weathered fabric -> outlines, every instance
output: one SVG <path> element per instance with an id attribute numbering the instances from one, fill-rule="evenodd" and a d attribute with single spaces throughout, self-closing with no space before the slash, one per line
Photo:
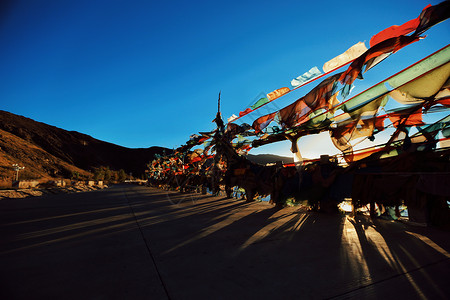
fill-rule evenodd
<path id="1" fill-rule="evenodd" d="M 372 136 L 375 130 L 380 131 L 384 130 L 384 121 L 385 117 L 376 117 L 379 108 L 385 105 L 387 101 L 387 96 L 385 95 L 369 101 L 348 113 L 349 119 L 338 122 L 337 127 L 330 130 L 330 136 L 333 143 L 340 151 L 344 152 L 344 156 L 347 155 L 346 161 L 353 161 L 350 141 L 357 138 Z"/>
<path id="2" fill-rule="evenodd" d="M 420 126 L 424 124 L 422 120 L 422 107 L 419 107 L 417 110 L 413 111 L 409 108 L 394 112 L 388 114 L 389 119 L 393 124 L 394 127 L 397 128 L 401 125 L 406 126 Z"/>
<path id="3" fill-rule="evenodd" d="M 307 106 L 304 100 L 304 96 L 291 104 L 284 108 L 279 111 L 280 115 L 280 125 L 285 129 L 294 127 L 298 123 L 303 122 L 301 121 L 306 121 L 308 116 L 311 111 L 311 108 Z"/>
<path id="4" fill-rule="evenodd" d="M 250 108 L 249 108 L 245 109 L 246 110 L 240 112 L 239 114 L 239 118 L 240 117 L 244 116 L 250 113 L 251 111 L 252 113 L 252 109 Z"/>
<path id="5" fill-rule="evenodd" d="M 330 137 L 332 141 L 336 148 L 343 152 L 344 158 L 348 162 L 361 159 L 366 157 L 360 153 L 359 155 L 354 155 L 352 149 L 353 147 L 350 143 L 351 140 L 359 138 L 372 136 L 375 130 L 380 131 L 384 130 L 384 121 L 386 118 L 385 116 L 381 116 L 375 117 L 363 119 L 350 119 L 339 124 L 338 123 L 336 128 L 330 129 Z"/>
<path id="6" fill-rule="evenodd" d="M 280 125 L 285 129 L 291 128 L 305 122 L 310 119 L 309 116 L 313 111 L 323 108 L 328 109 L 336 103 L 336 99 L 332 97 L 335 95 L 337 83 L 341 74 L 336 74 L 324 80 L 306 95 L 279 111 L 280 121 Z"/>
<path id="7" fill-rule="evenodd" d="M 266 115 L 263 116 L 257 119 L 253 122 L 252 126 L 256 133 L 259 133 L 267 127 L 274 119 L 277 113 L 278 112 L 276 112 Z"/>
<path id="8" fill-rule="evenodd" d="M 450 1 L 444 1 L 434 6 L 430 6 L 423 10 L 419 17 L 420 23 L 417 28 L 413 35 L 417 35 L 421 34 L 427 30 L 431 27 L 445 20 L 450 17 Z"/>
<path id="9" fill-rule="evenodd" d="M 341 103 L 336 109 L 341 109 L 346 112 L 351 112 L 357 109 L 379 97 L 389 92 L 386 82 L 393 88 L 398 88 L 406 84 L 424 74 L 447 63 L 450 56 L 450 46 L 447 46 L 424 59 L 412 65 L 391 77 L 386 80 L 384 80 L 361 93 Z M 444 87 L 448 85 L 445 83 Z M 378 48 L 378 45 L 374 46 Z"/>
<path id="10" fill-rule="evenodd" d="M 238 119 L 238 116 L 237 116 L 233 114 L 233 115 L 228 118 L 227 121 L 228 122 L 232 122 L 237 119 Z"/>
<path id="11" fill-rule="evenodd" d="M 366 71 L 374 66 L 391 53 L 394 53 L 404 47 L 410 44 L 419 40 L 419 37 L 413 36 L 399 36 L 397 37 L 391 38 L 379 43 L 372 47 L 354 61 L 345 72 L 343 72 L 339 79 L 341 83 L 346 85 L 347 88 L 343 90 L 343 97 L 347 96 L 349 91 L 349 87 L 358 77 L 362 78 L 361 72 L 362 74 L 364 66 Z"/>
<path id="12" fill-rule="evenodd" d="M 297 77 L 297 78 L 291 80 L 291 84 L 293 87 L 297 87 L 317 77 L 322 74 L 320 70 L 315 66 L 306 72 L 302 75 Z"/>
<path id="13" fill-rule="evenodd" d="M 263 97 L 264 98 L 261 98 L 254 104 L 250 107 L 253 111 L 254 110 L 265 104 L 269 102 L 269 100 L 267 98 Z"/>
<path id="14" fill-rule="evenodd" d="M 420 23 L 421 23 L 421 19 L 420 14 L 418 17 L 407 22 L 401 25 L 394 25 L 383 30 L 378 33 L 371 38 L 370 43 L 370 47 L 371 47 L 377 44 L 390 38 L 396 37 L 408 34 L 416 30 Z M 422 13 L 432 5 L 429 4 L 423 9 Z"/>
<path id="15" fill-rule="evenodd" d="M 369 117 L 374 117 L 379 110 L 380 108 L 385 106 L 388 100 L 388 96 L 387 95 L 383 95 L 379 97 L 378 97 L 366 102 L 361 104 L 357 109 L 353 108 L 352 110 L 348 111 L 349 114 L 352 119 L 359 119 L 362 117 L 368 118 Z"/>
<path id="16" fill-rule="evenodd" d="M 283 88 L 278 89 L 268 94 L 267 95 L 267 99 L 270 101 L 272 101 L 276 99 L 289 92 L 291 90 L 287 87 L 283 87 Z"/>
<path id="17" fill-rule="evenodd" d="M 337 88 L 337 84 L 341 75 L 341 73 L 329 77 L 324 80 L 313 89 L 306 95 L 304 96 L 304 100 L 305 104 L 313 110 L 321 108 L 329 108 L 329 101 L 335 93 Z"/>
<path id="18" fill-rule="evenodd" d="M 330 112 L 330 113 L 334 114 L 336 109 L 340 103 L 337 97 L 339 93 L 340 92 L 337 92 L 331 96 L 328 102 L 328 109 Z"/>
<path id="19" fill-rule="evenodd" d="M 435 69 L 392 91 L 389 94 L 393 99 L 402 104 L 414 104 L 424 102 L 428 98 L 433 96 L 439 92 L 447 81 L 450 75 L 450 62 L 444 65 Z"/>
<path id="20" fill-rule="evenodd" d="M 228 123 L 226 128 L 225 133 L 226 134 L 228 139 L 230 140 L 234 139 L 236 135 L 245 131 L 242 127 L 238 125 L 233 123 Z"/>
<path id="21" fill-rule="evenodd" d="M 343 53 L 328 61 L 323 65 L 323 71 L 326 73 L 338 68 L 357 58 L 358 57 L 368 50 L 364 43 L 362 42 L 358 42 L 358 43 L 354 45 L 348 49 Z"/>

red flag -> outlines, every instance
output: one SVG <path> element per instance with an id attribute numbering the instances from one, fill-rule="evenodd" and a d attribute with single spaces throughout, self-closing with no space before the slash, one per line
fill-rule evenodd
<path id="1" fill-rule="evenodd" d="M 245 109 L 246 110 L 240 112 L 239 115 L 239 117 L 241 117 L 250 113 L 252 110 L 251 108 L 249 108 Z"/>
<path id="2" fill-rule="evenodd" d="M 305 102 L 303 97 L 286 107 L 280 110 L 280 122 L 283 128 L 289 128 L 293 127 L 297 124 L 302 121 L 306 121 L 308 116 L 312 111 Z"/>
<path id="3" fill-rule="evenodd" d="M 419 17 L 420 23 L 417 28 L 413 35 L 417 35 L 421 34 L 427 30 L 431 27 L 445 20 L 450 17 L 450 2 L 448 0 L 434 6 L 429 6 L 425 8 L 422 12 Z"/>
<path id="4" fill-rule="evenodd" d="M 407 22 L 401 25 L 394 25 L 381 31 L 372 37 L 370 41 L 370 48 L 377 44 L 390 38 L 397 37 L 403 35 L 409 34 L 417 29 L 421 22 L 421 17 L 424 12 L 432 5 L 430 4 L 423 9 L 422 13 L 418 17 Z"/>
<path id="5" fill-rule="evenodd" d="M 267 115 L 265 115 L 255 120 L 252 125 L 256 133 L 262 132 L 262 130 L 268 126 L 274 119 L 275 117 L 277 112 L 272 113 Z"/>
<path id="6" fill-rule="evenodd" d="M 331 97 L 334 93 L 336 89 L 336 85 L 341 75 L 341 73 L 329 77 L 324 80 L 307 94 L 304 98 L 304 102 L 313 110 L 321 108 L 328 108 L 329 101 Z"/>
<path id="7" fill-rule="evenodd" d="M 392 113 L 391 112 L 388 116 L 390 120 L 397 129 L 400 124 L 402 124 L 405 126 L 417 126 L 424 125 L 423 121 L 422 120 L 422 109 L 420 106 L 416 111 L 412 112 L 409 108 L 404 110 Z"/>
<path id="8" fill-rule="evenodd" d="M 342 84 L 351 85 L 355 80 L 358 76 L 362 78 L 361 73 L 365 65 L 366 71 L 374 66 L 381 61 L 379 58 L 383 58 L 384 60 L 386 54 L 394 53 L 404 47 L 410 44 L 419 40 L 420 38 L 416 36 L 406 36 L 402 35 L 397 37 L 391 38 L 379 43 L 372 47 L 354 61 L 345 72 L 343 72 L 339 79 Z"/>

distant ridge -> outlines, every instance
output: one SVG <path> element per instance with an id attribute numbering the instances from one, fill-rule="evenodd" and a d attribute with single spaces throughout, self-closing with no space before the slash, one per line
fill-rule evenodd
<path id="1" fill-rule="evenodd" d="M 88 171 L 102 166 L 109 167 L 114 170 L 118 170 L 123 169 L 128 173 L 132 172 L 135 177 L 143 175 L 147 164 L 153 159 L 155 154 L 172 153 L 171 149 L 160 147 L 141 148 L 133 149 L 98 140 L 88 135 L 73 131 L 69 131 L 24 117 L 0 110 L 0 129 L 15 136 L 15 149 L 11 149 L 7 146 L 8 142 L 12 137 L 5 134 L 1 135 L 3 141 L 3 145 L 0 144 L 2 154 L 9 156 L 12 159 L 31 161 L 38 166 L 49 159 L 47 154 L 66 164 L 66 170 L 61 170 L 59 176 L 65 177 L 70 174 L 63 174 L 70 171 L 67 166 L 71 165 L 77 168 Z M 31 145 L 43 150 L 40 155 L 29 151 L 18 151 L 18 148 L 29 149 Z M 28 153 L 34 156 L 31 160 L 27 156 Z"/>
<path id="2" fill-rule="evenodd" d="M 292 157 L 287 157 L 270 154 L 260 154 L 256 155 L 248 154 L 247 157 L 250 161 L 260 164 L 264 165 L 270 163 L 275 163 L 280 161 L 284 164 L 293 163 L 294 161 Z"/>
<path id="3" fill-rule="evenodd" d="M 0 180 L 13 177 L 12 164 L 18 163 L 26 167 L 23 173 L 32 178 L 70 178 L 74 172 L 88 177 L 98 167 L 108 167 L 112 170 L 117 170 L 123 169 L 127 174 L 131 173 L 136 177 L 140 177 L 144 174 L 147 164 L 154 159 L 154 154 L 170 154 L 174 151 L 167 148 L 154 146 L 147 148 L 127 148 L 99 140 L 85 134 L 74 131 L 69 131 L 8 112 L 0 110 Z M 268 154 L 250 155 L 246 157 L 254 162 L 261 164 L 274 163 L 281 160 L 284 164 L 293 162 L 292 158 Z"/>

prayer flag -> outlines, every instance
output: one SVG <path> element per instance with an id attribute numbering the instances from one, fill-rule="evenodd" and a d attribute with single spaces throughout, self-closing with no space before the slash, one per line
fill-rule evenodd
<path id="1" fill-rule="evenodd" d="M 354 45 L 348 49 L 343 53 L 330 60 L 323 65 L 323 71 L 326 73 L 340 67 L 362 55 L 362 54 L 368 50 L 364 43 L 362 42 L 358 42 L 358 43 Z"/>
<path id="2" fill-rule="evenodd" d="M 280 123 L 282 127 L 286 129 L 294 127 L 297 124 L 303 121 L 306 121 L 309 114 L 312 110 L 305 102 L 303 97 L 293 103 L 280 110 Z"/>
<path id="3" fill-rule="evenodd" d="M 291 90 L 287 87 L 283 87 L 283 88 L 278 89 L 268 94 L 267 95 L 268 100 L 271 101 L 275 100 L 276 99 L 289 92 Z"/>
<path id="4" fill-rule="evenodd" d="M 411 109 L 409 108 L 394 112 L 388 114 L 389 119 L 393 123 L 394 127 L 398 128 L 399 125 L 410 126 L 419 126 L 424 124 L 422 120 L 422 107 L 420 107 L 415 111 L 411 112 Z"/>
<path id="5" fill-rule="evenodd" d="M 254 110 L 265 104 L 269 102 L 269 100 L 267 98 L 263 97 L 264 98 L 260 98 L 256 103 L 251 106 L 251 109 Z"/>
<path id="6" fill-rule="evenodd" d="M 274 119 L 277 113 L 278 112 L 276 112 L 266 115 L 263 116 L 255 120 L 252 125 L 256 133 L 262 132 L 262 130 L 266 128 Z"/>
<path id="7" fill-rule="evenodd" d="M 239 115 L 239 117 L 241 117 L 245 115 L 246 115 L 252 111 L 252 109 L 250 108 L 249 108 L 245 109 L 246 110 L 240 112 Z"/>
<path id="8" fill-rule="evenodd" d="M 371 37 L 370 44 L 371 47 L 381 42 L 390 38 L 397 37 L 399 36 L 408 34 L 416 30 L 419 25 L 421 21 L 420 16 L 407 22 L 401 25 L 394 25 L 383 30 Z M 432 5 L 428 4 L 423 10 L 422 13 Z"/>
<path id="9" fill-rule="evenodd" d="M 431 27 L 445 20 L 450 17 L 450 1 L 446 0 L 434 6 L 430 6 L 425 8 L 422 12 L 419 17 L 420 23 L 417 28 L 413 35 L 417 35 L 421 34 L 427 30 Z"/>
<path id="10" fill-rule="evenodd" d="M 450 62 L 433 70 L 413 80 L 390 92 L 389 94 L 393 99 L 402 104 L 413 104 L 423 102 L 428 98 L 433 96 L 441 90 L 448 79 L 450 75 Z M 390 83 L 389 79 L 387 83 Z"/>
<path id="11" fill-rule="evenodd" d="M 419 40 L 421 38 L 414 36 L 398 36 L 384 41 L 379 43 L 372 47 L 359 57 L 355 59 L 346 71 L 342 73 L 341 77 L 339 79 L 341 83 L 349 86 L 355 81 L 357 77 L 362 78 L 361 74 L 364 67 L 366 67 L 366 71 L 374 66 L 379 63 L 382 59 L 386 58 L 389 54 L 394 53 L 404 47 L 410 44 Z M 344 97 L 348 96 L 348 92 L 345 88 L 342 94 L 343 98 Z"/>
<path id="12" fill-rule="evenodd" d="M 302 75 L 294 79 L 292 79 L 291 84 L 294 87 L 296 87 L 301 85 L 313 79 L 322 74 L 320 70 L 315 66 L 309 70 Z"/>
<path id="13" fill-rule="evenodd" d="M 338 81 L 341 75 L 341 73 L 329 77 L 325 79 L 309 92 L 304 98 L 304 102 L 313 110 L 321 108 L 325 108 L 329 106 L 329 102 L 331 97 L 332 97 L 336 90 Z"/>
<path id="14" fill-rule="evenodd" d="M 237 117 L 234 113 L 232 116 L 227 119 L 228 123 L 232 122 L 238 118 L 238 115 Z"/>

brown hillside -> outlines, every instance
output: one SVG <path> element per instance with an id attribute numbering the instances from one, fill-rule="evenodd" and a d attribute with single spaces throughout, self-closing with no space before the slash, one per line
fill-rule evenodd
<path id="1" fill-rule="evenodd" d="M 1 153 L 5 158 L 5 165 L 10 164 L 10 160 L 16 158 L 21 153 L 23 160 L 28 154 L 30 162 L 36 164 L 36 171 L 41 164 L 44 172 L 51 176 L 54 169 L 46 170 L 42 161 L 58 159 L 58 163 L 62 166 L 63 162 L 74 167 L 88 171 L 101 166 L 107 166 L 111 169 L 116 170 L 124 169 L 127 173 L 132 172 L 134 176 L 139 176 L 143 174 L 147 163 L 153 159 L 155 153 L 171 152 L 171 150 L 159 147 L 132 149 L 101 141 L 84 134 L 73 131 L 68 131 L 4 111 L 0 111 L 0 128 L 5 139 L 4 143 L 8 143 L 7 138 L 14 139 L 11 135 L 21 138 L 14 141 L 16 145 L 14 149 L 7 147 L 3 144 Z M 6 152 L 3 148 L 7 150 L 11 152 Z"/>
<path id="2" fill-rule="evenodd" d="M 61 177 L 70 178 L 71 174 L 77 173 L 82 176 L 89 177 L 91 174 L 64 161 L 50 154 L 39 147 L 3 130 L 0 130 L 0 182 L 11 182 L 15 173 L 12 168 L 12 164 L 18 164 L 26 168 L 20 172 L 20 179 L 33 179 L 48 180 Z"/>

